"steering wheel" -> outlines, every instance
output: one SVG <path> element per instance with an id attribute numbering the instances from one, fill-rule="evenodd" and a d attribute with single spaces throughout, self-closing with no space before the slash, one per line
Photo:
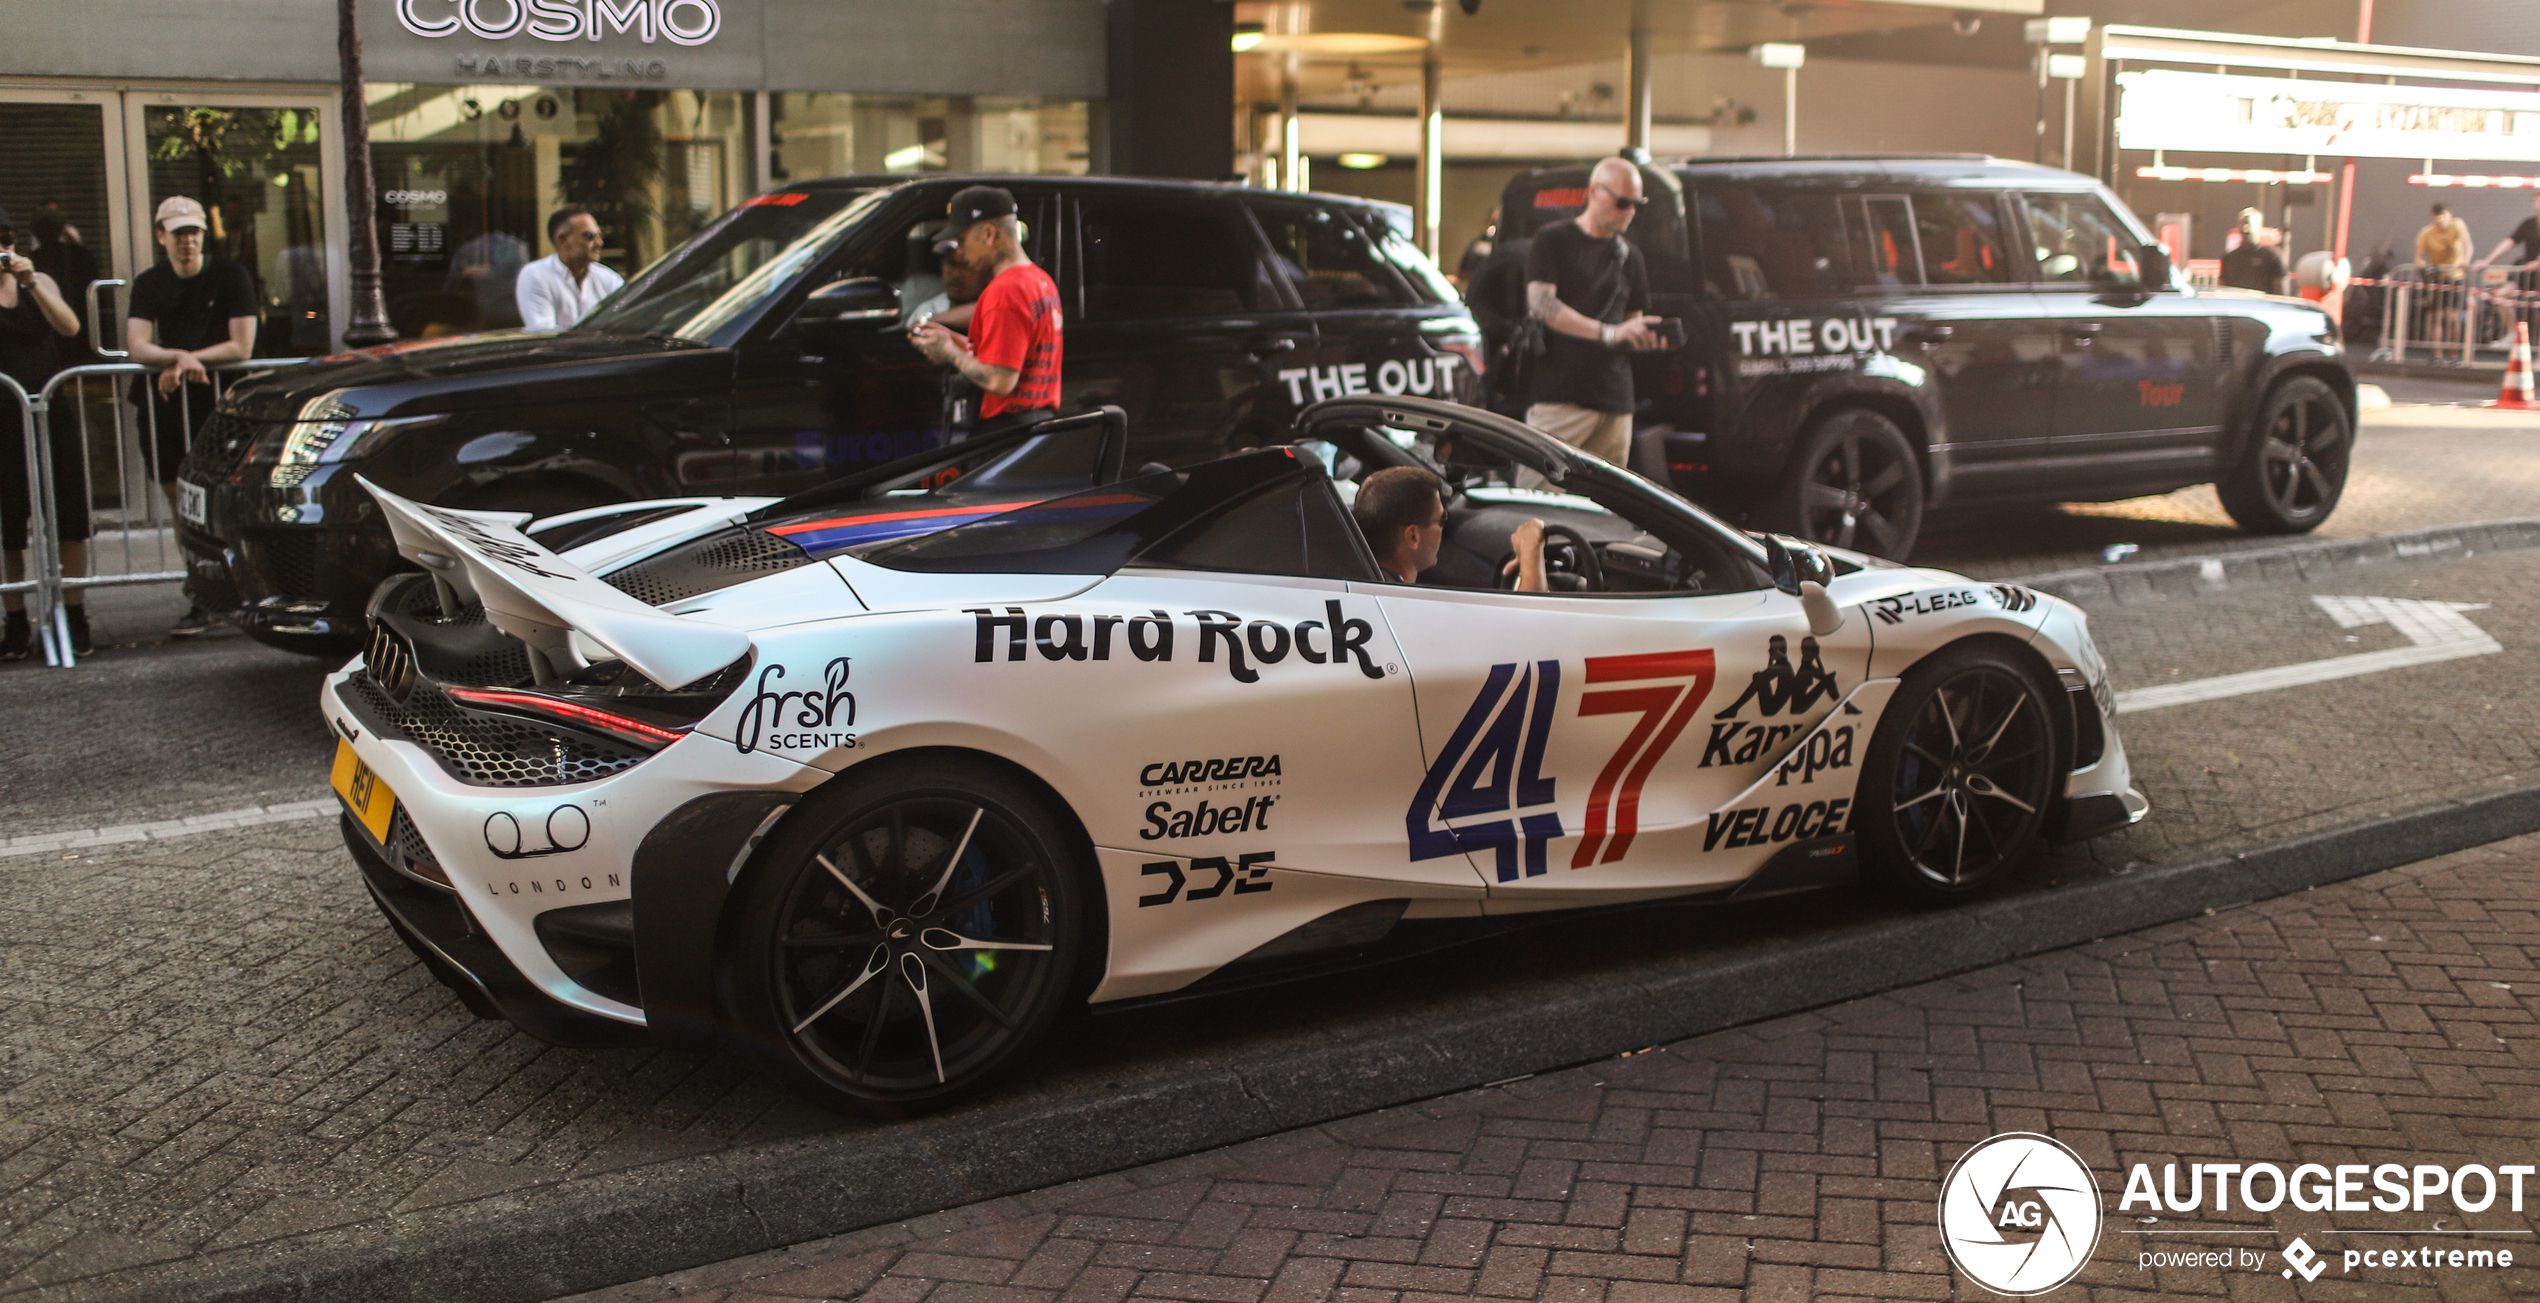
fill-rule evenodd
<path id="1" fill-rule="evenodd" d="M 1572 527 L 1548 523 L 1543 526 L 1543 558 L 1547 589 L 1554 592 L 1601 592 L 1606 588 L 1600 561 L 1593 545 Z M 1520 576 L 1507 570 L 1498 577 L 1499 588 L 1513 590 Z M 1515 558 L 1512 550 L 1500 559 L 1503 568 Z"/>

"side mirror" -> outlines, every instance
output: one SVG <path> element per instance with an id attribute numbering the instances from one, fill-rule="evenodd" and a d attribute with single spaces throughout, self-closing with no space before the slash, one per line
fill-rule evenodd
<path id="1" fill-rule="evenodd" d="M 1823 636 L 1835 632 L 1843 624 L 1843 614 L 1826 589 L 1834 577 L 1831 559 L 1813 544 L 1784 535 L 1768 534 L 1763 540 L 1775 587 L 1780 591 L 1799 597 L 1812 634 Z"/>
<path id="2" fill-rule="evenodd" d="M 870 323 L 897 322 L 901 312 L 900 297 L 897 286 L 886 280 L 868 277 L 840 280 L 821 287 L 810 294 L 795 317 L 798 322 Z"/>
<path id="3" fill-rule="evenodd" d="M 2147 289 L 2159 290 L 2172 288 L 2173 282 L 2173 269 L 2167 248 L 2159 243 L 2147 243 L 2141 247 L 2138 254 L 2141 280 Z"/>

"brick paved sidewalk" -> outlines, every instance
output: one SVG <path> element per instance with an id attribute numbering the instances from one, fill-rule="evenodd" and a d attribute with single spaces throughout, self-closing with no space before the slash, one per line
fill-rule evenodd
<path id="1" fill-rule="evenodd" d="M 1952 1273 L 1934 1219 L 1941 1174 L 1968 1145 L 1998 1131 L 2045 1131 L 2076 1149 L 2098 1176 L 2108 1213 L 2094 1260 L 2058 1298 L 2224 1295 L 2237 1299 L 2497 1299 L 2540 1292 L 2540 1270 L 2340 1268 L 2340 1250 L 2419 1243 L 2327 1232 L 2472 1226 L 2519 1233 L 2458 1241 L 2540 1259 L 2540 1202 L 2464 1216 L 2435 1199 L 2424 1214 L 2160 1214 L 2169 1229 L 2222 1225 L 2242 1235 L 2144 1237 L 2141 1208 L 2117 1213 L 2128 1165 L 2196 1162 L 2530 1164 L 2540 1152 L 2540 836 L 2530 836 L 2195 920 L 1564 1071 L 581 1296 L 582 1303 L 830 1298 L 884 1303 L 1163 1299 L 1264 1303 L 1388 1303 L 1468 1297 L 1647 1303 L 1725 1299 L 1996 1299 Z M 2138 1252 L 2263 1245 L 2261 1269 L 2138 1269 Z M 2315 1283 L 2284 1279 L 2278 1251 L 2301 1233 L 2331 1261 Z"/>

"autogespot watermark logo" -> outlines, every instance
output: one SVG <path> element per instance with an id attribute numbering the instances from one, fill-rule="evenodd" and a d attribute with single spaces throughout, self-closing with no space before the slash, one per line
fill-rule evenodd
<path id="1" fill-rule="evenodd" d="M 2007 1133 L 1984 1140 L 1961 1156 L 1947 1174 L 1938 1206 L 1943 1241 L 1955 1266 L 1974 1283 L 2000 1294 L 2022 1296 L 2043 1293 L 2067 1283 L 2086 1265 L 2099 1240 L 2102 1212 L 2100 1193 L 2091 1171 L 2072 1150 L 2049 1137 L 2031 1133 Z"/>

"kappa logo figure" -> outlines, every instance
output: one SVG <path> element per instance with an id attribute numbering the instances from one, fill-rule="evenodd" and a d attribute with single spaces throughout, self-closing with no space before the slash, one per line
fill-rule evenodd
<path id="1" fill-rule="evenodd" d="M 1735 717 L 1750 701 L 1758 705 L 1760 715 L 1768 717 L 1784 713 L 1805 714 L 1819 699 L 1831 701 L 1840 696 L 1836 676 L 1824 666 L 1818 641 L 1812 637 L 1802 638 L 1800 662 L 1795 668 L 1789 659 L 1787 639 L 1775 634 L 1769 639 L 1766 668 L 1755 672 L 1743 694 L 1713 717 L 1722 721 Z"/>
<path id="2" fill-rule="evenodd" d="M 1980 1142 L 1956 1160 L 1945 1179 L 1939 1203 L 1940 1230 L 1952 1262 L 1975 1284 L 1997 1293 L 2018 1296 L 2041 1294 L 2069 1282 L 2088 1262 L 2100 1235 L 2102 1208 L 2096 1179 L 2073 1151 L 2049 1137 L 2030 1133 L 2005 1133 Z"/>

